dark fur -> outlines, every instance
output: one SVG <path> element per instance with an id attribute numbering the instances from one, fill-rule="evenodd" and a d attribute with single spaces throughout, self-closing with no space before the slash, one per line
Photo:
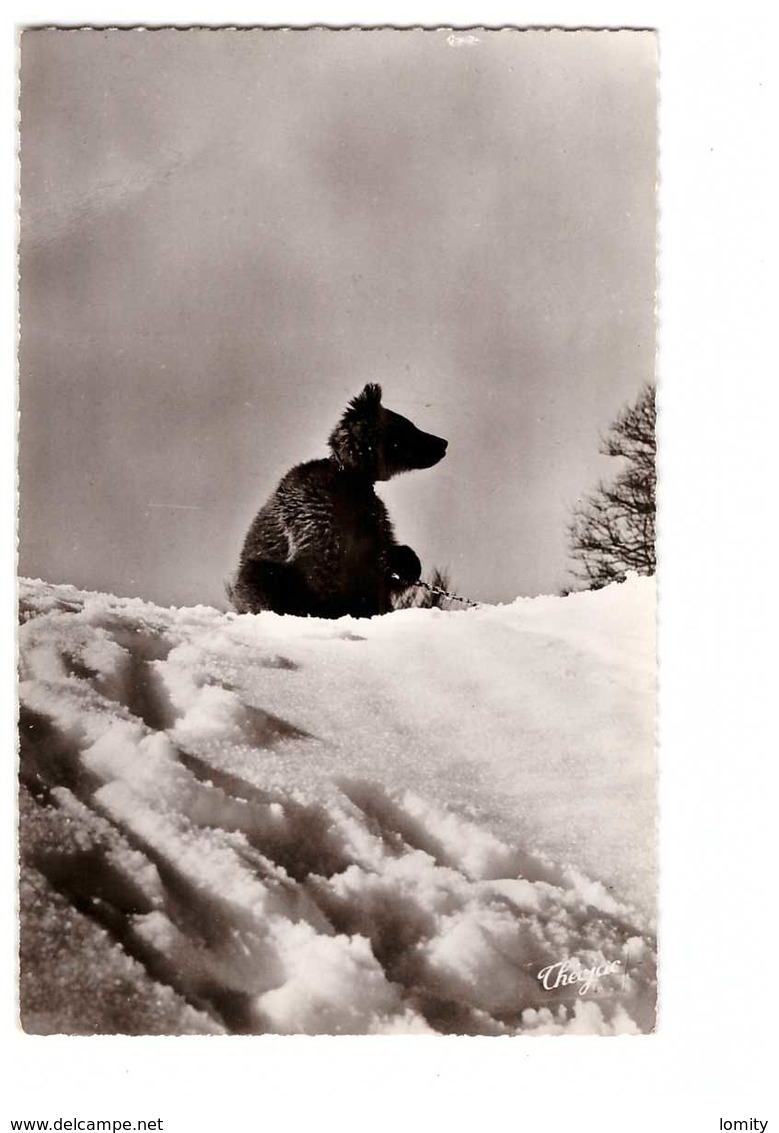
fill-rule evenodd
<path id="1" fill-rule="evenodd" d="M 288 472 L 253 522 L 246 537 L 235 582 L 229 589 L 230 600 L 240 613 L 272 610 L 278 613 L 335 618 L 345 615 L 368 617 L 390 611 L 393 597 L 420 578 L 420 561 L 411 548 L 397 544 L 385 506 L 374 491 L 374 482 L 408 470 L 430 468 L 444 457 L 447 441 L 418 430 L 411 422 L 381 405 L 381 387 L 369 383 L 351 403 L 329 438 L 331 456 L 299 465 Z"/>

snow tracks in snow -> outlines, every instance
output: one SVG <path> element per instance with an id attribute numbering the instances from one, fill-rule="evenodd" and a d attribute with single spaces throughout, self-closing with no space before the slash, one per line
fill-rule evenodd
<path id="1" fill-rule="evenodd" d="M 386 707 L 368 655 L 344 666 L 343 681 L 362 683 L 360 731 L 350 699 L 334 704 L 333 687 L 341 657 L 362 647 L 361 623 L 235 616 L 203 607 L 179 610 L 31 581 L 21 586 L 21 1007 L 24 1027 L 32 1033 L 460 1033 L 493 1035 L 573 1032 L 611 1034 L 651 1030 L 654 1019 L 654 945 L 646 923 L 596 880 L 495 833 L 481 809 L 453 808 L 426 794 L 423 769 L 429 737 L 409 723 L 398 700 Z M 542 984 L 538 972 L 562 961 L 584 968 L 611 965 L 596 986 Z M 421 771 L 416 784 L 408 773 L 415 760 Z M 468 775 L 454 759 L 451 777 Z M 393 761 L 404 728 L 407 744 Z"/>

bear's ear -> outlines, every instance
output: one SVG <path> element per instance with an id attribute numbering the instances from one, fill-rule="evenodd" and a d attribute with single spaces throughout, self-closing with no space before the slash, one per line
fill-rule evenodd
<path id="1" fill-rule="evenodd" d="M 330 446 L 340 466 L 356 469 L 374 478 L 380 439 L 382 412 L 381 400 L 382 392 L 378 384 L 368 382 L 360 394 L 353 398 L 329 439 Z"/>
<path id="2" fill-rule="evenodd" d="M 352 399 L 351 403 L 351 407 L 357 409 L 366 408 L 375 409 L 380 405 L 382 396 L 382 388 L 376 383 L 367 383 L 359 395 Z"/>

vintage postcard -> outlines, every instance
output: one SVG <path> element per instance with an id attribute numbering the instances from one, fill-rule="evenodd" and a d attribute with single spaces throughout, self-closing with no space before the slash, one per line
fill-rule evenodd
<path id="1" fill-rule="evenodd" d="M 26 29 L 20 37 L 20 685 L 20 1018 L 30 1035 L 640 1035 L 656 1025 L 655 503 L 656 38 L 651 30 L 429 29 Z"/>

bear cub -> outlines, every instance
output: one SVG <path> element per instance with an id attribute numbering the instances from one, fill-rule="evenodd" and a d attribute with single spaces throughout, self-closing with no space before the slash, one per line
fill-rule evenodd
<path id="1" fill-rule="evenodd" d="M 448 441 L 419 430 L 409 420 L 381 405 L 382 390 L 371 382 L 352 400 L 329 438 L 330 456 L 298 465 L 285 474 L 273 495 L 256 516 L 246 536 L 235 581 L 227 590 L 233 605 L 239 613 L 269 610 L 282 614 L 336 618 L 346 615 L 369 617 L 390 612 L 393 598 L 420 578 L 420 560 L 410 547 L 397 544 L 385 506 L 374 491 L 374 483 L 409 470 L 430 468 L 444 457 Z"/>

